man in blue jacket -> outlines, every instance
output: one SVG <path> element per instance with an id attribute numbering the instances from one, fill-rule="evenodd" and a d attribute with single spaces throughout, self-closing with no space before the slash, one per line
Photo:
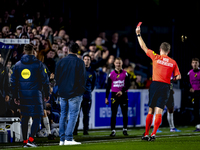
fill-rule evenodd
<path id="1" fill-rule="evenodd" d="M 87 52 L 84 54 L 83 55 L 83 60 L 85 64 L 87 77 L 86 84 L 86 90 L 83 95 L 83 100 L 81 104 L 81 108 L 83 113 L 83 134 L 86 135 L 90 135 L 88 134 L 89 124 L 89 115 L 92 101 L 92 97 L 91 94 L 95 87 L 96 83 L 96 75 L 95 71 L 91 68 L 90 63 L 91 65 L 91 58 Z M 73 135 L 77 135 L 77 131 L 79 124 L 79 118 L 78 118 L 74 131 Z"/>
<path id="2" fill-rule="evenodd" d="M 74 129 L 78 116 L 82 99 L 82 94 L 85 92 L 86 74 L 85 65 L 83 61 L 77 57 L 76 53 L 78 52 L 79 48 L 78 44 L 76 43 L 71 43 L 69 46 L 69 55 L 58 62 L 56 66 L 55 73 L 56 84 L 58 85 L 58 91 L 60 98 L 61 114 L 59 124 L 60 145 L 71 145 L 82 144 L 78 142 L 77 142 L 73 140 L 73 133 Z M 68 115 L 69 113 L 69 117 L 68 119 Z"/>
<path id="3" fill-rule="evenodd" d="M 37 146 L 34 141 L 34 137 L 38 129 L 41 119 L 42 116 L 44 115 L 43 110 L 43 104 L 42 91 L 44 91 L 45 102 L 49 100 L 49 81 L 48 77 L 47 72 L 42 63 L 33 55 L 34 49 L 33 50 L 33 45 L 29 44 L 28 44 L 24 46 L 25 55 L 22 56 L 21 60 L 17 62 L 13 69 L 13 73 L 11 76 L 11 85 L 13 97 L 16 104 L 20 105 L 21 112 L 22 118 L 21 123 L 23 138 L 24 147 L 37 147 Z M 31 133 L 28 139 L 27 140 L 28 122 L 30 117 L 32 117 L 33 121 L 33 123 L 31 129 Z"/>

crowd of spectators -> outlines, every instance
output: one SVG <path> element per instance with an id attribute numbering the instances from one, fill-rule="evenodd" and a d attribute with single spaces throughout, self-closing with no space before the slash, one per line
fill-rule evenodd
<path id="1" fill-rule="evenodd" d="M 98 77 L 97 88 L 102 89 L 106 87 L 106 80 L 108 75 L 114 68 L 113 62 L 116 57 L 121 57 L 123 60 L 123 68 L 129 73 L 132 80 L 132 84 L 131 88 L 147 88 L 144 81 L 147 79 L 147 75 L 142 71 L 136 71 L 136 76 L 134 69 L 140 67 L 139 65 L 136 66 L 133 59 L 133 50 L 130 48 L 129 43 L 127 36 L 119 37 L 119 34 L 117 32 L 113 33 L 111 39 L 107 39 L 106 32 L 101 32 L 95 37 L 91 40 L 86 37 L 82 37 L 81 39 L 71 39 L 69 34 L 66 32 L 65 23 L 63 20 L 63 17 L 59 17 L 55 18 L 54 17 L 48 18 L 45 16 L 41 16 L 40 12 L 36 12 L 36 15 L 31 16 L 28 14 L 19 13 L 23 16 L 18 15 L 16 9 L 12 9 L 9 11 L 5 11 L 3 16 L 0 20 L 0 38 L 23 39 L 29 38 L 31 43 L 35 44 L 35 49 L 37 53 L 37 58 L 45 64 L 48 68 L 50 74 L 54 75 L 55 66 L 58 61 L 67 55 L 68 50 L 68 46 L 70 42 L 76 42 L 80 46 L 80 50 L 77 55 L 82 60 L 82 55 L 86 52 L 88 52 L 92 59 L 92 67 L 97 71 Z M 15 45 L 13 53 L 7 66 L 10 68 L 20 59 L 23 54 L 23 45 Z M 119 40 L 120 37 L 123 40 Z"/>

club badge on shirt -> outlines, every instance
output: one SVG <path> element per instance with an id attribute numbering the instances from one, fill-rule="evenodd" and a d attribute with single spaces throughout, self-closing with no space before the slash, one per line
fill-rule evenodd
<path id="1" fill-rule="evenodd" d="M 31 75 L 31 73 L 29 69 L 23 69 L 21 73 L 22 78 L 24 79 L 28 79 Z"/>

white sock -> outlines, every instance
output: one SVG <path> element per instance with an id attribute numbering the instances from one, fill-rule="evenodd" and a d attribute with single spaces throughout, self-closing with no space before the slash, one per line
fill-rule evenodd
<path id="1" fill-rule="evenodd" d="M 170 128 L 171 130 L 171 128 L 175 128 L 174 123 L 173 117 L 173 113 L 171 113 L 167 112 L 167 118 Z"/>
<path id="2" fill-rule="evenodd" d="M 31 127 L 33 122 L 32 117 L 30 117 L 28 123 L 28 130 L 27 139 L 28 139 L 31 131 Z"/>
<path id="3" fill-rule="evenodd" d="M 123 128 L 123 131 L 127 131 L 127 129 L 125 128 Z"/>
<path id="4" fill-rule="evenodd" d="M 49 121 L 48 117 L 43 117 L 43 122 L 45 127 L 47 131 L 48 136 L 50 134 L 51 134 Z"/>

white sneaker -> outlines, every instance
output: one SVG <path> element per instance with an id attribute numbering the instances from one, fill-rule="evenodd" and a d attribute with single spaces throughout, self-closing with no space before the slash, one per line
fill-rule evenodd
<path id="1" fill-rule="evenodd" d="M 78 142 L 74 141 L 75 140 L 69 141 L 65 140 L 64 145 L 78 145 L 82 143 Z"/>
<path id="2" fill-rule="evenodd" d="M 200 129 L 200 124 L 199 124 L 195 126 L 197 127 L 196 128 Z"/>
<path id="3" fill-rule="evenodd" d="M 64 141 L 60 141 L 59 145 L 64 145 Z"/>
<path id="4" fill-rule="evenodd" d="M 51 129 L 55 128 L 59 128 L 59 123 L 52 123 L 51 125 Z"/>

